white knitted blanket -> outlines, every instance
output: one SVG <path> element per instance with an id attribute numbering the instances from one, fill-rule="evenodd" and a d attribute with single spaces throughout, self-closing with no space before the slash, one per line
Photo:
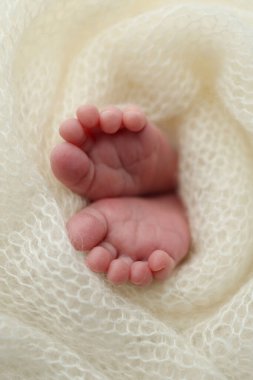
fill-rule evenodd
<path id="1" fill-rule="evenodd" d="M 253 364 L 253 0 L 0 0 L 0 7 L 0 228 L 0 380 L 78 380 L 163 380 L 220 379 L 252 380 Z M 90 272 L 83 263 L 83 254 L 74 251 L 66 236 L 65 221 L 85 204 L 85 200 L 67 191 L 52 176 L 49 163 L 49 152 L 58 140 L 58 125 L 64 118 L 72 116 L 79 105 L 88 101 L 98 105 L 136 103 L 142 106 L 152 120 L 161 128 L 166 128 L 171 139 L 179 146 L 181 157 L 181 192 L 188 210 L 193 240 L 191 254 L 166 282 L 142 289 L 128 285 L 119 287 L 110 285 L 103 277 Z"/>

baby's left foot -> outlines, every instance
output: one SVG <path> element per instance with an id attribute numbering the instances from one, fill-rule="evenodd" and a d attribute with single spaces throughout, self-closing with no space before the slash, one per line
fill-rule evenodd
<path id="1" fill-rule="evenodd" d="M 151 123 L 147 119 L 140 109 L 133 106 L 122 111 L 112 106 L 101 112 L 94 106 L 84 105 L 77 110 L 77 119 L 71 119 L 64 122 L 60 128 L 60 134 L 66 141 L 56 146 L 51 153 L 51 164 L 53 172 L 57 179 L 74 192 L 91 200 L 96 200 L 107 197 L 130 196 L 168 192 L 176 187 L 177 177 L 177 154 L 169 142 L 165 134 Z"/>
<path id="2" fill-rule="evenodd" d="M 93 203 L 72 217 L 68 223 L 67 227 L 70 239 L 74 247 L 79 251 L 92 250 L 87 254 L 86 262 L 89 268 L 95 272 L 107 273 L 107 277 L 113 284 L 122 284 L 128 281 L 136 285 L 145 285 L 150 284 L 153 278 L 161 280 L 165 279 L 188 252 L 190 243 L 190 234 L 186 216 L 182 205 L 176 196 L 166 195 L 157 197 L 139 198 L 108 198 Z"/>

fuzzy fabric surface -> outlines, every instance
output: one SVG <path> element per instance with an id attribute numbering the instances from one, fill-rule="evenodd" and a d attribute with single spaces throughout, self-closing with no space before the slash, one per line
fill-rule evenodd
<path id="1" fill-rule="evenodd" d="M 1 0 L 0 5 L 0 182 L 0 380 L 71 380 L 135 380 L 142 379 L 173 380 L 210 379 L 251 380 L 253 371 L 253 101 L 253 2 L 247 0 Z M 188 211 L 192 234 L 192 248 L 188 257 L 175 271 L 170 279 L 143 289 L 129 285 L 117 287 L 109 284 L 104 277 L 92 273 L 85 267 L 82 253 L 75 252 L 66 235 L 65 224 L 68 218 L 86 204 L 85 200 L 69 192 L 55 180 L 50 170 L 49 153 L 58 140 L 58 125 L 64 118 L 73 116 L 76 108 L 86 102 L 99 105 L 138 103 L 159 127 L 165 129 L 180 151 L 180 190 Z"/>

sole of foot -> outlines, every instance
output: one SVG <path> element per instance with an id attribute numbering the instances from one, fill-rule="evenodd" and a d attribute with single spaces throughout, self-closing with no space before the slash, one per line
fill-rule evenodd
<path id="1" fill-rule="evenodd" d="M 79 108 L 76 113 L 77 117 L 63 122 L 59 130 L 60 134 L 65 141 L 55 147 L 52 151 L 50 160 L 53 173 L 58 180 L 72 191 L 91 200 L 96 200 L 107 197 L 142 195 L 169 191 L 176 187 L 177 179 L 177 154 L 170 144 L 166 135 L 151 123 L 147 119 L 143 112 L 136 105 L 122 110 L 111 105 L 99 113 L 97 107 L 90 105 L 86 105 Z"/>
<path id="2" fill-rule="evenodd" d="M 116 285 L 123 284 L 127 282 L 140 286 L 149 285 L 153 279 L 162 280 L 168 277 L 176 266 L 187 254 L 190 244 L 190 233 L 186 215 L 183 205 L 176 196 L 165 195 L 156 197 L 129 197 L 104 199 L 93 203 L 72 217 L 67 225 L 68 234 L 73 245 L 78 251 L 91 251 L 87 254 L 86 261 L 89 268 L 95 272 L 105 273 L 109 281 Z"/>

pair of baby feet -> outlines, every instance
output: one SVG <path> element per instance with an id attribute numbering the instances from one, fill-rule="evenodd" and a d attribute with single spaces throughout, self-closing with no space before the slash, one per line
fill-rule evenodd
<path id="1" fill-rule="evenodd" d="M 54 148 L 51 154 L 51 167 L 57 179 L 74 192 L 92 201 L 88 206 L 74 215 L 67 223 L 68 235 L 75 249 L 79 251 L 89 251 L 86 258 L 87 266 L 94 272 L 106 273 L 108 280 L 115 284 L 122 284 L 129 281 L 136 285 L 148 285 L 155 279 L 164 280 L 187 253 L 190 245 L 190 233 L 184 208 L 178 197 L 172 193 L 177 184 L 177 155 L 164 134 L 148 120 L 141 110 L 135 106 L 128 107 L 124 111 L 112 106 L 108 107 L 101 112 L 94 106 L 85 105 L 78 108 L 76 113 L 77 118 L 69 119 L 62 123 L 59 130 L 60 134 L 65 141 Z"/>

